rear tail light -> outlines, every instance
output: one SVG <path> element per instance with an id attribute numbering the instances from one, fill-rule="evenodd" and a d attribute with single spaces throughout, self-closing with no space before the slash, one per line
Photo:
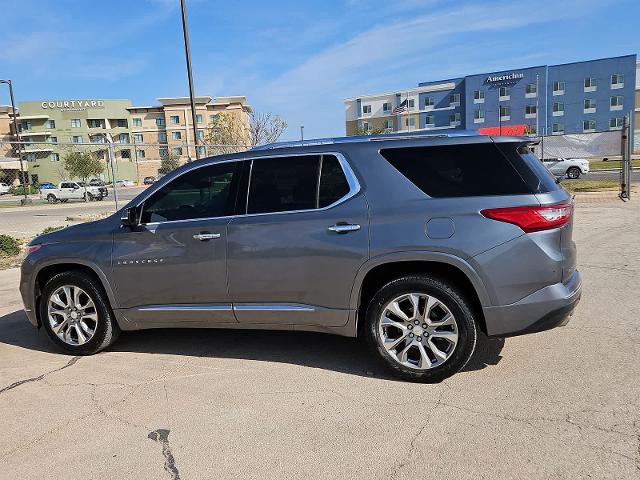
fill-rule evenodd
<path id="1" fill-rule="evenodd" d="M 560 227 L 568 223 L 572 214 L 572 205 L 568 203 L 548 206 L 531 206 L 485 209 L 480 212 L 484 217 L 500 221 L 514 224 L 520 227 L 524 232 L 528 233 L 556 228 Z"/>

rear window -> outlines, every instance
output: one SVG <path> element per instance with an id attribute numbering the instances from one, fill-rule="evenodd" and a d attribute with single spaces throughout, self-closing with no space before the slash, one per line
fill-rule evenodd
<path id="1" fill-rule="evenodd" d="M 534 172 L 529 169 L 526 162 L 516 151 L 516 144 L 510 144 L 513 155 L 506 156 L 492 143 L 383 149 L 380 153 L 392 165 L 409 180 L 426 194 L 433 197 L 452 197 L 510 195 L 537 193 L 545 191 Z"/>

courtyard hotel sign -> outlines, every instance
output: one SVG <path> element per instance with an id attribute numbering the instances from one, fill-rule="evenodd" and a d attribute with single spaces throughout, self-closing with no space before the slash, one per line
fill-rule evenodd
<path id="1" fill-rule="evenodd" d="M 490 84 L 511 83 L 515 83 L 525 77 L 523 73 L 512 72 L 510 73 L 505 73 L 497 75 L 489 75 L 485 81 L 485 83 Z"/>
<path id="2" fill-rule="evenodd" d="M 44 109 L 56 109 L 62 111 L 82 111 L 89 108 L 96 109 L 100 109 L 104 108 L 104 100 L 58 100 L 56 101 L 43 101 L 40 106 Z"/>

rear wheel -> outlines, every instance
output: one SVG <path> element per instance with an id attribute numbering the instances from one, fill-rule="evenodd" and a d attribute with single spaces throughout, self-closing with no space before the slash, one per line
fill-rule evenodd
<path id="1" fill-rule="evenodd" d="M 95 199 L 93 195 L 94 194 L 92 194 L 88 192 L 87 195 L 87 200 L 90 201 L 94 201 Z"/>
<path id="2" fill-rule="evenodd" d="M 43 290 L 40 305 L 40 320 L 51 340 L 63 350 L 69 353 L 77 355 L 86 355 L 95 353 L 107 347 L 116 340 L 120 332 L 102 287 L 97 281 L 85 273 L 77 271 L 68 271 L 56 275 L 47 282 Z"/>
<path id="3" fill-rule="evenodd" d="M 477 335 L 476 324 L 470 305 L 461 293 L 452 285 L 442 279 L 425 275 L 401 277 L 388 283 L 378 291 L 368 306 L 366 317 L 366 336 L 369 346 L 396 376 L 412 381 L 431 382 L 441 381 L 462 369 L 471 357 L 475 348 Z"/>
<path id="4" fill-rule="evenodd" d="M 571 179 L 577 179 L 579 178 L 581 174 L 581 170 L 577 167 L 570 167 L 567 171 L 567 177 Z"/>
<path id="5" fill-rule="evenodd" d="M 53 204 L 56 203 L 57 199 L 56 198 L 53 194 L 49 194 L 47 197 L 47 201 L 49 204 Z"/>

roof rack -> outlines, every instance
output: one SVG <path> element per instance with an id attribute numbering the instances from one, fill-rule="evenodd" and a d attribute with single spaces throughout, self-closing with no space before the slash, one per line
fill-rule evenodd
<path id="1" fill-rule="evenodd" d="M 255 147 L 251 150 L 258 151 L 306 146 L 310 146 L 327 145 L 345 143 L 355 143 L 371 141 L 382 141 L 412 139 L 431 138 L 463 137 L 466 136 L 479 136 L 478 132 L 474 130 L 445 129 L 438 131 L 407 132 L 373 135 L 368 135 L 326 138 L 273 143 Z"/>

